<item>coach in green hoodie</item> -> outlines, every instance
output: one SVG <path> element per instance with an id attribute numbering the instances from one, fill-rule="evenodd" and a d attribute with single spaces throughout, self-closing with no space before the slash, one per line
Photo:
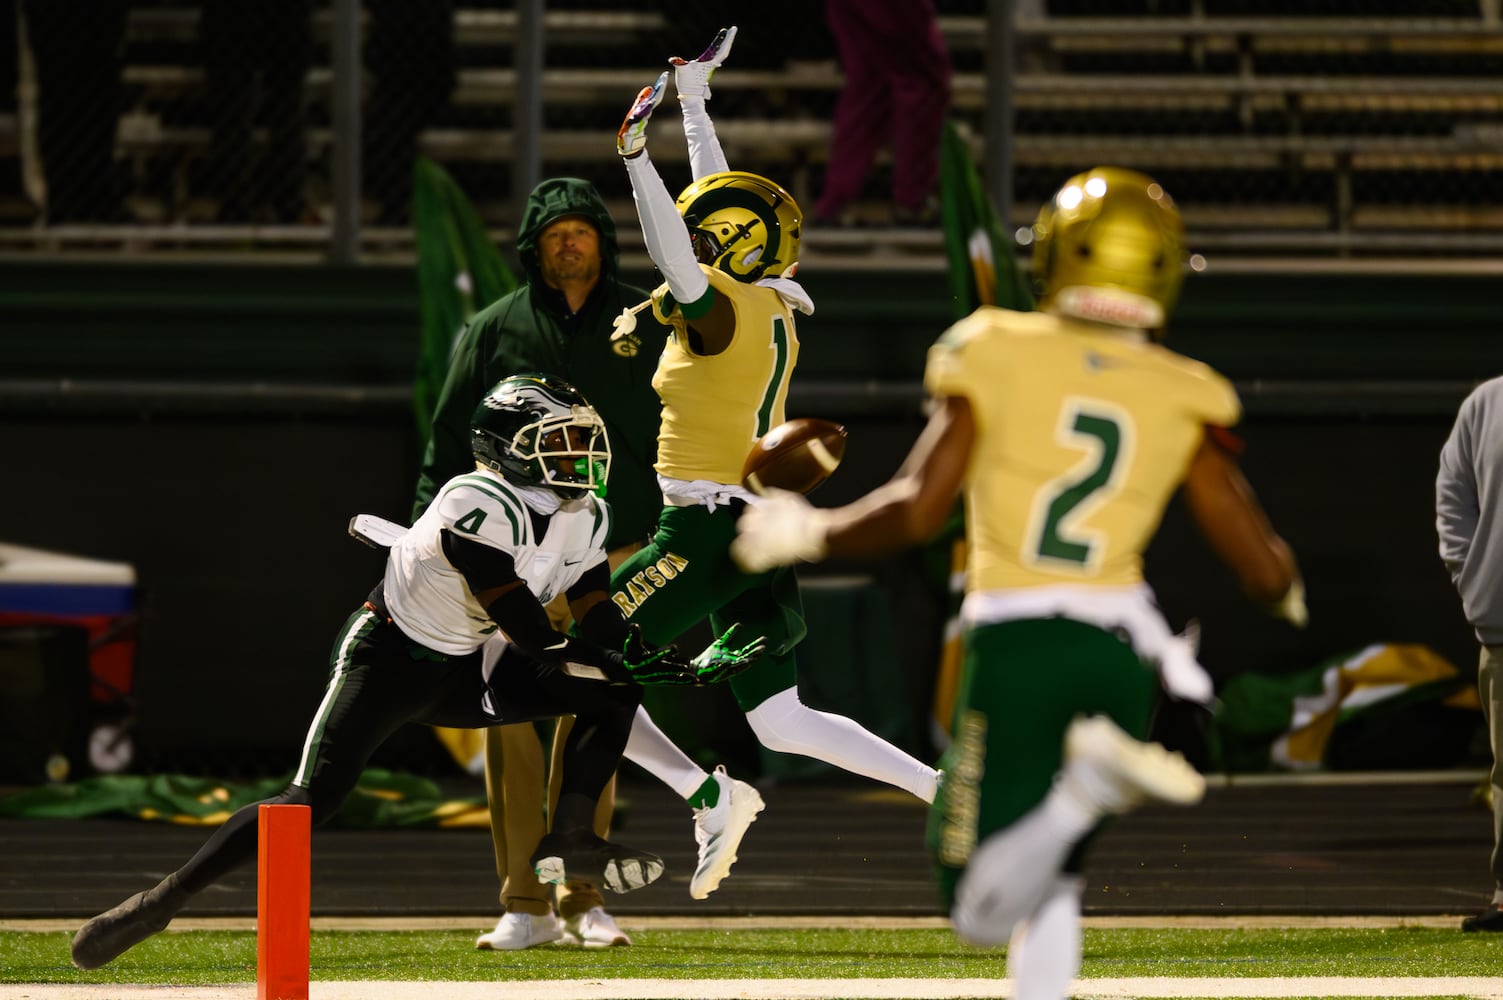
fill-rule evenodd
<path id="1" fill-rule="evenodd" d="M 614 518 L 608 545 L 613 569 L 653 533 L 662 502 L 654 468 L 660 404 L 651 382 L 668 331 L 643 310 L 631 335 L 612 342 L 613 320 L 649 297 L 645 290 L 620 282 L 616 229 L 595 186 L 579 178 L 554 178 L 541 182 L 528 197 L 516 248 L 527 277 L 525 284 L 477 313 L 460 336 L 434 415 L 431 438 L 420 470 L 413 516 L 416 520 L 445 481 L 474 467 L 469 433 L 472 414 L 486 392 L 502 378 L 535 370 L 559 376 L 576 386 L 606 422 L 612 454 L 606 496 Z M 550 886 L 540 885 L 528 861 L 544 831 L 541 815 L 545 773 L 542 748 L 531 723 L 496 728 L 486 733 L 486 781 L 504 913 L 494 930 L 476 939 L 481 949 L 516 950 L 565 938 L 590 948 L 631 943 L 606 912 L 598 887 L 575 883 L 559 894 L 557 919 L 548 898 Z M 604 836 L 614 807 L 614 781 L 601 795 L 596 832 Z M 554 769 L 570 721 L 560 720 L 554 746 Z M 567 606 L 549 611 L 567 621 Z M 528 806 L 505 810 L 507 801 Z"/>

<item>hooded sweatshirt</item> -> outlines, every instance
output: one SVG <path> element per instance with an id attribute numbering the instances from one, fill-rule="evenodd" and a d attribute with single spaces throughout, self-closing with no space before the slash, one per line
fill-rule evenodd
<path id="1" fill-rule="evenodd" d="M 553 178 L 540 183 L 528 198 L 516 247 L 527 279 L 521 287 L 476 313 L 460 335 L 434 414 L 433 432 L 422 463 L 412 517 L 416 520 L 445 481 L 475 468 L 470 441 L 471 417 L 485 394 L 501 379 L 527 371 L 554 374 L 573 384 L 605 420 L 612 452 L 606 498 L 614 516 L 609 548 L 645 539 L 653 532 L 662 503 L 654 469 L 660 405 L 651 383 L 668 331 L 643 310 L 638 316 L 633 339 L 611 343 L 613 319 L 648 298 L 646 291 L 620 282 L 616 229 L 595 186 L 578 178 Z M 570 317 L 562 294 L 544 284 L 538 267 L 537 242 L 543 229 L 564 216 L 583 216 L 599 230 L 602 260 L 601 277 L 580 311 Z"/>
<path id="2" fill-rule="evenodd" d="M 1461 405 L 1453 429 L 1441 452 L 1436 487 L 1437 528 L 1440 554 L 1462 599 L 1464 613 L 1482 643 L 1491 646 L 1503 644 L 1503 378 L 1495 378 L 1477 387 Z"/>

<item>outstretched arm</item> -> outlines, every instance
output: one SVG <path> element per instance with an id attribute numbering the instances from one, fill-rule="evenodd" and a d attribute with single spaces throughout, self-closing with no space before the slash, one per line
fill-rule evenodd
<path id="1" fill-rule="evenodd" d="M 709 82 L 714 72 L 729 55 L 738 29 L 733 26 L 721 30 L 707 48 L 695 60 L 686 60 L 676 56 L 668 60 L 674 68 L 675 86 L 681 107 L 693 179 L 698 180 L 712 173 L 723 172 L 729 168 L 712 121 L 709 116 L 706 103 L 711 97 Z"/>
<path id="2" fill-rule="evenodd" d="M 745 511 L 738 522 L 738 536 L 731 546 L 733 558 L 748 573 L 801 561 L 818 561 L 828 557 L 873 557 L 926 541 L 942 528 L 961 489 L 976 430 L 969 400 L 963 397 L 945 397 L 938 400 L 931 418 L 900 469 L 888 483 L 846 506 L 829 510 L 813 508 L 801 495 L 779 491 Z"/>
<path id="3" fill-rule="evenodd" d="M 1273 614 L 1302 626 L 1307 618 L 1299 574 L 1290 548 L 1272 528 L 1250 486 L 1231 454 L 1208 433 L 1192 460 L 1183 485 L 1183 494 L 1190 514 L 1218 557 L 1235 572 L 1249 598 L 1268 607 Z"/>

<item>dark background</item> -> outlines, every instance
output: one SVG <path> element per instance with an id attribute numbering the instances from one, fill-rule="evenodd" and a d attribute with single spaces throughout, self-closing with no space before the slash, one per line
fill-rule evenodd
<path id="1" fill-rule="evenodd" d="M 408 395 L 419 323 L 416 281 L 410 268 L 7 263 L 0 271 L 0 541 L 134 564 L 139 580 L 137 768 L 249 774 L 289 769 L 324 684 L 331 637 L 380 575 L 383 557 L 346 537 L 348 517 L 363 510 L 402 520 L 409 508 L 419 449 Z M 1298 553 L 1308 587 L 1311 627 L 1299 632 L 1249 607 L 1174 506 L 1148 556 L 1148 575 L 1175 626 L 1195 617 L 1203 624 L 1202 660 L 1220 682 L 1242 671 L 1290 671 L 1375 642 L 1423 642 L 1471 672 L 1476 650 L 1436 551 L 1433 498 L 1436 457 L 1469 386 L 1502 370 L 1489 278 L 1393 273 L 1362 278 L 1316 271 L 1288 276 L 1207 273 L 1190 279 L 1169 343 L 1234 378 L 1246 405 L 1244 465 L 1274 523 Z M 826 506 L 849 500 L 892 474 L 922 425 L 918 379 L 927 346 L 952 318 L 943 272 L 800 274 L 819 311 L 801 324 L 802 356 L 789 413 L 840 419 L 851 429 L 846 464 L 813 498 Z M 806 579 L 869 574 L 810 590 L 809 684 L 848 691 L 844 709 L 917 752 L 930 752 L 926 722 L 943 602 L 921 552 L 884 566 L 809 569 Z M 662 710 L 669 730 L 714 759 L 743 760 L 756 752 L 727 696 L 703 691 Z M 416 740 L 393 754 L 424 753 Z"/>

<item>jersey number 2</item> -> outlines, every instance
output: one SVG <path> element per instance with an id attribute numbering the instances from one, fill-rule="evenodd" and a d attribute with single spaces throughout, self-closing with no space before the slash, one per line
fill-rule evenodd
<path id="1" fill-rule="evenodd" d="M 1083 566 L 1091 564 L 1097 542 L 1096 533 L 1077 525 L 1080 518 L 1118 488 L 1123 457 L 1131 431 L 1126 416 L 1096 404 L 1076 399 L 1067 401 L 1056 436 L 1069 447 L 1087 450 L 1086 458 L 1066 473 L 1046 483 L 1035 503 L 1043 506 L 1043 519 L 1035 547 L 1035 558 Z"/>

